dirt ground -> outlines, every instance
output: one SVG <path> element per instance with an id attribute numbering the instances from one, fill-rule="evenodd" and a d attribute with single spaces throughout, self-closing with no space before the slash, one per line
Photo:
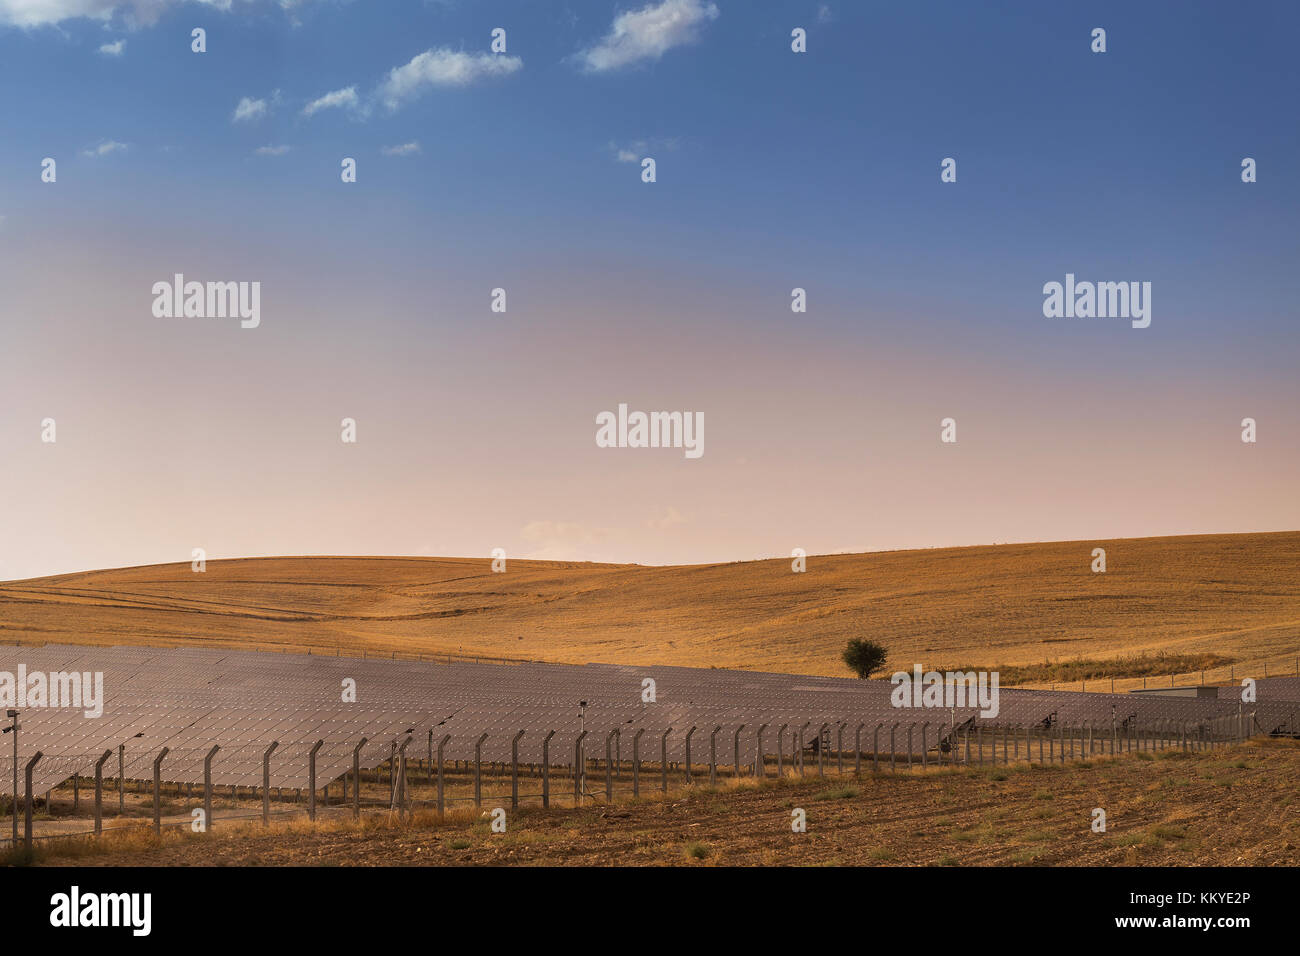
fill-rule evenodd
<path id="1" fill-rule="evenodd" d="M 557 810 L 523 809 L 507 814 L 507 833 L 492 833 L 487 819 L 464 811 L 440 824 L 426 813 L 403 825 L 386 815 L 318 824 L 238 825 L 206 835 L 141 833 L 101 844 L 46 849 L 37 862 L 60 865 L 681 865 L 1300 865 L 1300 741 L 1260 740 L 1206 753 L 1134 753 L 1061 767 L 1019 766 L 892 775 L 743 783 L 640 802 Z M 806 811 L 807 832 L 793 833 L 790 821 L 796 808 Z M 1106 833 L 1092 832 L 1095 808 L 1106 811 Z"/>

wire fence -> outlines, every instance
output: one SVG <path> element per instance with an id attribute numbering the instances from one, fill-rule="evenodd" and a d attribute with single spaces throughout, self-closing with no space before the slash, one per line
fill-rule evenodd
<path id="1" fill-rule="evenodd" d="M 143 829 L 211 831 L 215 826 L 238 822 L 304 819 L 311 821 L 382 814 L 405 819 L 422 810 L 442 816 L 462 808 L 566 808 L 778 778 L 839 777 L 927 772 L 931 770 L 1060 764 L 1138 752 L 1210 750 L 1279 730 L 1261 725 L 1252 712 L 1195 720 L 1161 719 L 1071 723 L 1050 719 L 1029 726 L 968 721 L 955 725 L 911 722 L 840 724 L 833 735 L 825 729 L 810 741 L 785 748 L 782 734 L 770 748 L 760 738 L 742 752 L 738 732 L 730 748 L 717 746 L 716 731 L 707 748 L 707 760 L 669 760 L 666 748 L 656 755 L 635 747 L 629 759 L 617 748 L 618 730 L 604 737 L 604 754 L 588 752 L 583 734 L 569 763 L 467 760 L 433 760 L 408 759 L 404 751 L 372 769 L 358 768 L 320 786 L 313 763 L 307 788 L 214 786 L 208 776 L 200 787 L 192 782 L 164 783 L 157 772 L 153 780 L 72 778 L 42 796 L 31 792 L 31 771 L 42 755 L 33 756 L 25 768 L 28 783 L 17 802 L 5 795 L 9 825 L 0 837 L 0 847 L 14 848 L 61 840 L 95 840 L 111 834 Z M 103 817 L 106 790 L 116 797 L 118 816 L 106 827 Z M 135 789 L 129 816 L 125 812 L 131 785 Z"/>

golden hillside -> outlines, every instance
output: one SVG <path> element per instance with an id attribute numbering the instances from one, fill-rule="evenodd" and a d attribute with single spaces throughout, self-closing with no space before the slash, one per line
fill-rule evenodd
<path id="1" fill-rule="evenodd" d="M 1278 661 L 1300 652 L 1300 531 L 997 546 L 809 557 L 807 573 L 792 574 L 789 559 L 710 565 L 658 567 L 511 560 L 506 573 L 492 574 L 489 559 L 302 557 L 209 561 L 206 573 L 193 573 L 187 563 L 78 573 L 0 584 L 0 641 L 311 646 L 327 652 L 412 655 L 450 652 L 577 662 L 593 661 L 730 667 L 845 675 L 838 655 L 849 636 L 871 636 L 891 649 L 891 665 L 1011 665 L 1081 657 L 1105 658 L 1136 653 L 1215 653 L 1244 661 Z M 1105 547 L 1109 569 L 1102 575 L 1090 571 L 1091 549 Z"/>

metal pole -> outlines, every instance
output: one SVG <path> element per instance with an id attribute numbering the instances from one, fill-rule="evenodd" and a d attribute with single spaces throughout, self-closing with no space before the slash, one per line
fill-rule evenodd
<path id="1" fill-rule="evenodd" d="M 605 776 L 605 790 L 607 802 L 612 803 L 613 799 L 612 761 L 613 745 L 613 741 L 619 737 L 619 731 L 617 727 L 607 734 L 606 743 Z"/>
<path id="2" fill-rule="evenodd" d="M 405 755 L 406 749 L 414 738 L 408 734 L 399 749 L 398 758 L 399 777 L 397 785 L 396 803 L 400 818 L 406 815 L 407 795 L 406 785 L 407 781 L 407 759 Z"/>
<path id="3" fill-rule="evenodd" d="M 633 742 L 633 795 L 634 799 L 639 799 L 639 775 L 640 761 L 639 742 L 641 735 L 645 732 L 645 728 L 639 728 L 634 735 Z"/>
<path id="4" fill-rule="evenodd" d="M 583 750 L 583 744 L 588 732 L 584 728 L 575 740 L 574 769 L 574 806 L 578 806 L 584 794 L 585 788 L 585 756 Z"/>
<path id="5" fill-rule="evenodd" d="M 921 729 L 921 758 L 923 770 L 928 769 L 928 747 L 927 738 L 928 722 L 923 722 Z"/>
<path id="6" fill-rule="evenodd" d="M 119 799 L 119 816 L 124 815 L 124 745 L 119 745 L 118 752 L 118 757 L 119 769 L 117 786 Z"/>
<path id="7" fill-rule="evenodd" d="M 437 806 L 439 817 L 443 816 L 445 807 L 444 796 L 444 748 L 451 738 L 451 734 L 447 733 L 441 738 L 438 744 L 436 752 L 437 770 Z"/>
<path id="8" fill-rule="evenodd" d="M 512 751 L 512 788 L 511 805 L 513 810 L 518 807 L 518 742 L 525 735 L 525 730 L 520 730 L 512 739 L 511 747 Z"/>
<path id="9" fill-rule="evenodd" d="M 7 709 L 6 714 L 11 720 L 11 725 L 8 729 L 13 735 L 12 791 L 12 838 L 11 847 L 16 849 L 18 838 L 18 765 L 19 758 L 18 753 L 19 711 L 15 709 Z"/>
<path id="10" fill-rule="evenodd" d="M 756 753 L 754 769 L 754 776 L 760 778 L 765 778 L 765 756 L 763 748 L 763 734 L 768 725 L 765 723 L 759 726 L 756 737 Z"/>
<path id="11" fill-rule="evenodd" d="M 153 764 L 153 802 L 154 828 L 155 834 L 160 834 L 160 771 L 161 763 L 169 751 L 168 747 L 163 747 L 160 751 Z"/>
<path id="12" fill-rule="evenodd" d="M 666 793 L 668 789 L 668 772 L 667 747 L 667 739 L 673 728 L 669 727 L 664 732 L 661 738 L 661 792 Z"/>
<path id="13" fill-rule="evenodd" d="M 204 817 L 206 830 L 210 831 L 213 825 L 212 804 L 211 761 L 220 749 L 219 745 L 214 745 L 205 756 L 204 763 Z"/>
<path id="14" fill-rule="evenodd" d="M 271 755 L 278 746 L 278 741 L 273 741 L 263 755 L 263 785 L 262 789 L 263 807 L 263 826 L 269 825 L 270 800 L 269 801 L 270 759 Z"/>
<path id="15" fill-rule="evenodd" d="M 739 740 L 741 732 L 746 725 L 742 723 L 736 729 L 734 739 L 733 764 L 734 774 L 738 779 L 741 775 L 740 746 Z"/>
<path id="16" fill-rule="evenodd" d="M 685 780 L 688 786 L 691 782 L 691 737 L 697 728 L 693 724 L 686 734 L 685 743 L 685 764 L 684 766 Z"/>
<path id="17" fill-rule="evenodd" d="M 550 730 L 544 738 L 542 748 L 542 778 L 543 784 L 542 795 L 542 804 L 544 808 L 549 808 L 550 802 L 549 759 L 549 744 L 551 739 L 555 734 L 556 730 Z"/>
<path id="18" fill-rule="evenodd" d="M 314 821 L 316 817 L 316 754 L 323 745 L 323 739 L 314 743 L 309 752 L 309 804 L 308 811 L 310 820 Z M 392 773 L 390 764 L 390 775 Z"/>
<path id="19" fill-rule="evenodd" d="M 783 748 L 784 734 L 789 725 L 785 723 L 778 729 L 777 738 L 778 776 L 778 778 L 784 778 L 783 763 Z"/>
<path id="20" fill-rule="evenodd" d="M 94 832 L 97 837 L 102 833 L 102 781 L 103 777 L 102 770 L 104 764 L 112 755 L 113 751 L 109 749 L 104 752 L 95 765 L 95 791 Z M 16 824 L 16 803 L 14 815 Z"/>
<path id="21" fill-rule="evenodd" d="M 33 802 L 32 787 L 32 776 L 34 767 L 44 754 L 38 750 L 26 764 L 24 772 L 25 785 L 24 798 L 24 840 L 26 849 L 30 851 L 32 847 L 32 816 Z"/>
<path id="22" fill-rule="evenodd" d="M 716 726 L 710 736 L 710 786 L 715 786 L 717 777 L 716 758 L 716 734 L 723 728 L 720 726 Z"/>
<path id="23" fill-rule="evenodd" d="M 481 796 L 481 750 L 483 742 L 487 739 L 488 735 L 485 731 L 480 737 L 476 743 L 475 748 L 474 781 L 474 798 L 476 807 L 481 807 L 482 803 Z"/>
<path id="24" fill-rule="evenodd" d="M 819 728 L 817 748 L 818 756 L 818 776 L 823 778 L 824 774 L 825 763 L 824 759 L 825 743 L 828 736 L 829 723 L 823 723 Z"/>

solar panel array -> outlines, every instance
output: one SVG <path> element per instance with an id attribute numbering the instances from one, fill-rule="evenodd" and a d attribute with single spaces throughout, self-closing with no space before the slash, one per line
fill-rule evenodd
<path id="1" fill-rule="evenodd" d="M 603 758 L 609 733 L 618 729 L 618 755 L 629 760 L 639 730 L 641 759 L 658 761 L 666 730 L 668 761 L 685 762 L 687 733 L 691 728 L 691 762 L 706 764 L 715 727 L 718 762 L 731 764 L 738 732 L 743 764 L 755 760 L 760 726 L 764 728 L 763 753 L 775 754 L 779 742 L 788 758 L 802 729 L 806 746 L 829 724 L 833 747 L 843 724 L 845 747 L 852 748 L 856 728 L 864 724 L 863 749 L 873 748 L 876 726 L 883 725 L 879 746 L 887 751 L 889 726 L 901 725 L 894 747 L 906 753 L 907 727 L 914 724 L 912 746 L 919 757 L 923 723 L 929 749 L 966 720 L 1024 728 L 1056 721 L 1109 728 L 1112 720 L 1202 722 L 1240 712 L 1239 691 L 1217 698 L 1003 689 L 997 719 L 985 721 L 972 706 L 947 710 L 894 708 L 890 682 L 725 670 L 651 666 L 411 662 L 271 654 L 223 649 L 47 645 L 41 648 L 0 646 L 0 671 L 103 673 L 103 716 L 88 719 L 80 709 L 30 708 L 21 713 L 20 768 L 37 749 L 45 755 L 34 770 L 34 793 L 51 788 L 75 775 L 89 775 L 103 751 L 113 750 L 104 774 L 117 774 L 117 748 L 123 745 L 126 778 L 152 780 L 154 758 L 167 747 L 159 775 L 167 782 L 202 783 L 204 757 L 215 743 L 220 748 L 211 765 L 214 785 L 261 786 L 264 753 L 273 741 L 279 743 L 270 760 L 271 787 L 309 787 L 309 749 L 319 740 L 316 783 L 320 787 L 350 771 L 359 742 L 361 768 L 381 765 L 410 736 L 407 757 L 425 758 L 446 734 L 445 760 L 472 760 L 481 736 L 483 761 L 510 762 L 512 738 L 522 729 L 517 752 L 520 763 L 541 763 L 544 739 L 551 730 L 549 765 L 573 765 L 576 739 L 585 726 L 584 756 Z M 1259 681 L 1259 724 L 1300 730 L 1300 680 L 1282 678 Z M 12 757 L 0 753 L 0 780 L 10 779 Z M 346 681 L 355 681 L 355 702 L 344 702 Z M 654 682 L 653 700 L 642 699 L 647 677 Z"/>

